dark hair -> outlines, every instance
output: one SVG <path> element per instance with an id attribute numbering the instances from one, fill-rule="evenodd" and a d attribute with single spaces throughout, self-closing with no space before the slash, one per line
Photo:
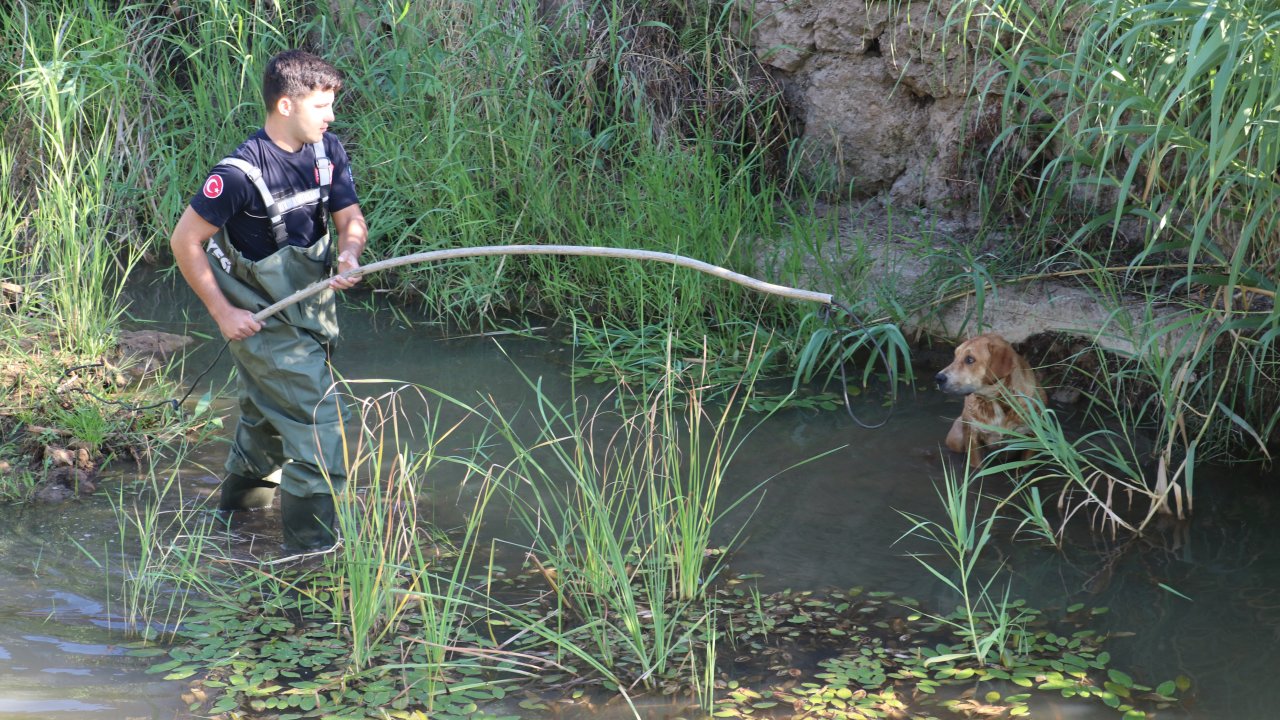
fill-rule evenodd
<path id="1" fill-rule="evenodd" d="M 318 56 L 302 50 L 288 50 L 279 53 L 270 59 L 264 72 L 262 84 L 262 97 L 268 113 L 272 112 L 281 97 L 299 98 L 318 90 L 331 90 L 336 93 L 342 86 L 342 75 L 335 67 Z"/>

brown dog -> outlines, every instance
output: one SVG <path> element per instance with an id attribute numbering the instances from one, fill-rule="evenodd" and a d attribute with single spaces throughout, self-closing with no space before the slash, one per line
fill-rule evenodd
<path id="1" fill-rule="evenodd" d="M 976 467 L 981 463 L 984 447 L 1000 441 L 1002 437 L 999 432 L 982 428 L 976 423 L 1015 430 L 1026 430 L 1022 417 L 1031 409 L 1030 397 L 1038 398 L 1042 405 L 1047 398 L 1028 362 L 999 334 L 987 333 L 966 341 L 956 348 L 953 362 L 935 376 L 938 387 L 946 393 L 965 396 L 963 412 L 954 422 L 946 438 L 946 446 L 953 451 L 968 454 L 970 466 Z M 1009 401 L 1018 401 L 1012 407 Z"/>

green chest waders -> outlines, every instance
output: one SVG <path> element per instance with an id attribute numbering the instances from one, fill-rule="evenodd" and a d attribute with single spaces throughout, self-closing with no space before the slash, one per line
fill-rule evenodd
<path id="1" fill-rule="evenodd" d="M 332 374 L 328 358 L 338 336 L 335 291 L 326 290 L 267 319 L 258 333 L 229 345 L 239 378 L 241 415 L 226 465 L 227 473 L 248 478 L 263 478 L 281 469 L 280 487 L 289 497 L 280 498 L 287 545 L 313 546 L 304 536 L 302 542 L 289 542 L 301 526 L 313 525 L 314 515 L 327 515 L 332 526 L 332 495 L 342 492 L 346 479 L 343 429 L 346 412 L 338 397 L 331 392 Z M 255 313 L 303 288 L 330 275 L 330 242 L 327 235 L 308 248 L 284 244 L 282 213 L 267 202 L 280 245 L 276 252 L 258 261 L 247 260 L 220 231 L 208 244 L 207 255 L 219 288 L 234 306 Z M 270 199 L 259 177 L 249 174 L 266 199 Z M 302 501 L 323 495 L 323 503 L 313 506 Z M 301 519 L 297 507 L 305 507 Z"/>

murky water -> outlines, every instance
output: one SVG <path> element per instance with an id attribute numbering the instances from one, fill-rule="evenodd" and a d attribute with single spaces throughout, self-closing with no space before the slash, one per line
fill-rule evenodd
<path id="1" fill-rule="evenodd" d="M 1120 635 L 1107 643 L 1115 665 L 1152 684 L 1184 673 L 1194 680 L 1197 696 L 1189 711 L 1165 711 L 1160 717 L 1221 718 L 1271 718 L 1280 704 L 1280 687 L 1272 678 L 1280 666 L 1280 508 L 1275 475 L 1204 470 L 1197 476 L 1195 519 L 1185 526 L 1161 529 L 1140 540 L 1118 544 L 1079 530 L 1062 553 L 1020 541 L 1001 547 L 1016 595 L 1050 611 L 1078 603 L 1111 608 L 1097 619 L 1100 628 Z M 732 560 L 733 571 L 759 573 L 763 589 L 861 586 L 909 594 L 934 607 L 951 607 L 955 600 L 894 542 L 910 527 L 899 511 L 941 518 L 934 487 L 943 467 L 936 451 L 959 405 L 926 387 L 900 403 L 887 427 L 865 431 L 841 412 L 782 411 L 754 432 L 741 450 L 730 477 L 739 493 L 769 477 L 763 502 L 735 513 L 729 525 L 745 527 L 743 544 Z M 145 674 L 146 663 L 124 656 L 107 588 L 116 531 L 107 496 L 100 494 L 56 508 L 12 507 L 0 532 L 0 718 L 186 718 L 179 695 L 184 686 Z M 544 379 L 543 392 L 568 399 L 574 390 L 566 375 L 567 351 L 560 343 L 518 337 L 442 339 L 440 329 L 424 324 L 408 328 L 386 309 L 348 308 L 343 313 L 345 340 L 335 364 L 346 377 L 418 382 L 470 402 L 482 393 L 501 399 L 505 407 L 528 406 L 534 395 L 515 368 Z M 135 311 L 168 332 L 215 331 L 184 287 L 161 284 L 134 289 Z M 197 455 L 183 475 L 193 492 L 213 492 L 208 473 L 220 469 L 225 448 L 211 447 Z M 432 478 L 437 517 L 444 520 L 457 515 L 456 479 L 443 475 Z M 1095 704 L 1045 706 L 1035 717 L 1115 718 L 1114 714 Z M 189 369 L 203 370 L 220 344 L 209 340 L 188 357 Z M 882 417 L 883 407 L 857 407 L 864 421 Z M 793 471 L 787 467 L 834 449 L 833 453 Z M 229 365 L 225 357 L 209 378 L 217 384 Z"/>

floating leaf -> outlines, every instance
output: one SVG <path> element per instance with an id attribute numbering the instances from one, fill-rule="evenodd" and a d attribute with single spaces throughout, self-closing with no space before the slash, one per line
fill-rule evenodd
<path id="1" fill-rule="evenodd" d="M 1104 687 L 1109 691 L 1120 697 L 1127 698 L 1131 697 L 1131 692 L 1129 688 L 1110 681 L 1104 682 Z"/>
<path id="2" fill-rule="evenodd" d="M 1114 682 L 1126 688 L 1133 688 L 1134 682 L 1132 678 L 1124 672 L 1114 668 L 1107 669 L 1109 678 Z"/>

